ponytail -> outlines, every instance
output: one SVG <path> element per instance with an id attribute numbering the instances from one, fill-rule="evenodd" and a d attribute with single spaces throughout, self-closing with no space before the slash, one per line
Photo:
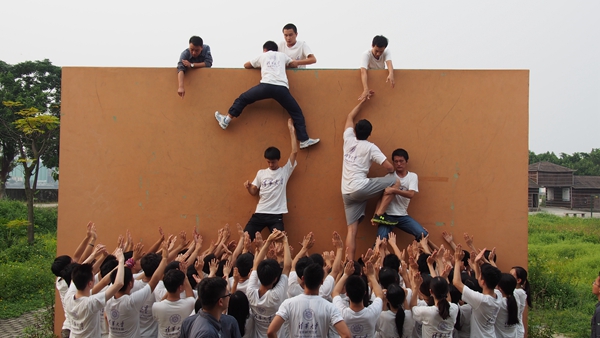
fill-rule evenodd
<path id="1" fill-rule="evenodd" d="M 518 309 L 517 302 L 514 296 L 514 291 L 517 285 L 517 281 L 514 276 L 508 273 L 502 273 L 500 280 L 498 283 L 498 288 L 503 292 L 506 297 L 508 317 L 506 325 L 514 325 L 519 323 L 518 314 Z"/>
<path id="2" fill-rule="evenodd" d="M 405 300 L 406 296 L 404 290 L 399 285 L 395 284 L 390 284 L 387 289 L 386 297 L 390 308 L 398 309 L 397 310 L 395 318 L 395 322 L 399 338 L 402 337 L 403 327 L 405 319 L 405 314 L 402 306 Z M 415 298 L 417 295 L 414 295 Z"/>
<path id="3" fill-rule="evenodd" d="M 395 320 L 397 331 L 399 337 L 403 337 L 403 327 L 405 319 L 405 314 L 404 310 L 400 307 L 396 313 Z"/>
<path id="4" fill-rule="evenodd" d="M 449 310 L 450 312 L 450 304 L 447 300 L 445 296 L 444 298 L 438 300 L 438 304 L 439 314 L 444 320 L 448 318 L 450 315 Z"/>
<path id="5" fill-rule="evenodd" d="M 507 303 L 508 317 L 506 324 L 507 325 L 512 325 L 519 324 L 518 313 L 518 308 L 516 300 L 513 294 L 509 294 L 511 295 L 507 295 L 506 299 Z"/>

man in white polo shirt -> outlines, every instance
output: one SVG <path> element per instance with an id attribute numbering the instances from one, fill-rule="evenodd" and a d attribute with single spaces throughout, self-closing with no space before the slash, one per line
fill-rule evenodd
<path id="1" fill-rule="evenodd" d="M 262 77 L 260 83 L 240 95 L 234 102 L 230 108 L 227 115 L 222 115 L 217 111 L 214 116 L 222 129 L 226 129 L 233 118 L 237 118 L 246 106 L 257 101 L 271 98 L 277 101 L 289 114 L 292 119 L 296 132 L 296 137 L 300 143 L 300 150 L 318 143 L 320 139 L 313 139 L 309 138 L 306 128 L 305 120 L 301 109 L 289 90 L 288 81 L 286 73 L 286 66 L 294 68 L 298 66 L 298 62 L 292 59 L 284 53 L 278 52 L 278 47 L 276 43 L 272 41 L 267 41 L 263 46 L 263 54 L 251 61 L 246 62 L 243 66 L 247 69 L 260 68 Z"/>
<path id="2" fill-rule="evenodd" d="M 283 28 L 283 33 L 285 41 L 280 42 L 277 50 L 287 55 L 293 60 L 297 61 L 298 68 L 306 68 L 306 65 L 314 64 L 317 60 L 309 46 L 303 41 L 297 41 L 297 28 L 293 23 L 288 23 Z"/>

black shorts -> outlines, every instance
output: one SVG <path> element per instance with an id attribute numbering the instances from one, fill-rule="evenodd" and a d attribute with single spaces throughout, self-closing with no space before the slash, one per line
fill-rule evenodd
<path id="1" fill-rule="evenodd" d="M 246 232 L 248 232 L 251 240 L 254 240 L 256 232 L 261 232 L 265 227 L 269 227 L 269 232 L 271 232 L 275 229 L 282 231 L 284 230 L 283 214 L 274 214 L 254 213 L 248 222 L 244 230 Z"/>

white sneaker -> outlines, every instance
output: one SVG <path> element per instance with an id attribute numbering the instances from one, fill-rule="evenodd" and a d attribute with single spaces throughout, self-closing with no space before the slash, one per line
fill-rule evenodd
<path id="1" fill-rule="evenodd" d="M 313 145 L 317 144 L 320 140 L 321 139 L 313 139 L 309 138 L 308 140 L 300 142 L 300 149 L 304 149 Z"/>
<path id="2" fill-rule="evenodd" d="M 229 122 L 226 122 L 226 116 L 222 115 L 217 111 L 215 113 L 215 117 L 219 124 L 221 128 L 225 130 L 228 126 Z"/>

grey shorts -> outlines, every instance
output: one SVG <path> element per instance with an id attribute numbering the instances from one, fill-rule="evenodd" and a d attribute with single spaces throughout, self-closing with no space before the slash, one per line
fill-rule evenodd
<path id="1" fill-rule="evenodd" d="M 362 221 L 368 200 L 381 194 L 387 187 L 392 186 L 396 181 L 394 174 L 389 174 L 383 177 L 373 178 L 369 178 L 367 185 L 359 190 L 349 194 L 344 194 L 342 195 L 344 203 L 347 226 L 358 221 Z"/>

